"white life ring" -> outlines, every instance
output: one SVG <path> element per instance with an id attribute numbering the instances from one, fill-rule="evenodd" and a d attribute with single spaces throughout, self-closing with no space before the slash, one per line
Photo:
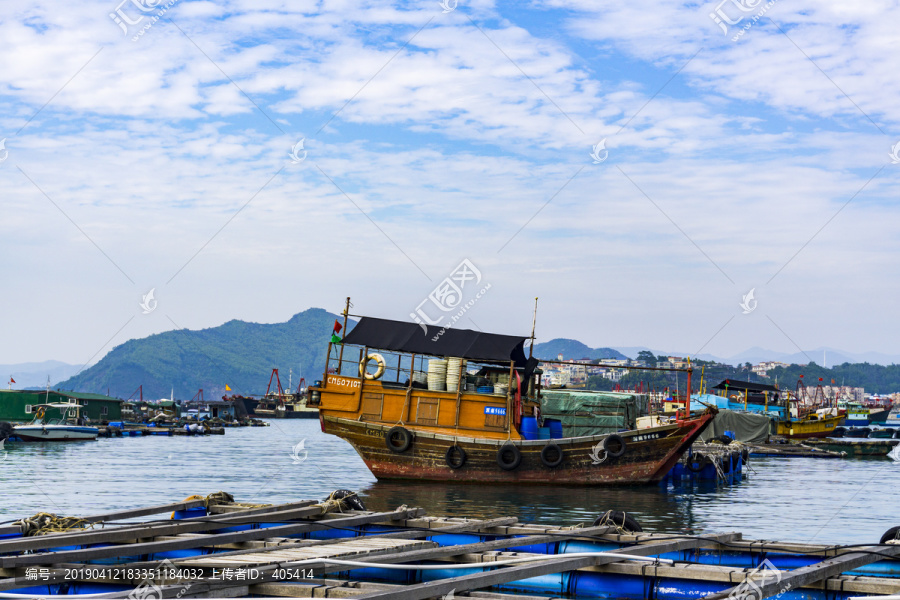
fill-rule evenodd
<path id="1" fill-rule="evenodd" d="M 384 374 L 385 368 L 385 362 L 383 357 L 377 353 L 373 353 L 366 356 L 366 357 L 360 364 L 360 377 L 363 377 L 368 380 L 377 380 Z M 373 374 L 371 374 L 366 371 L 369 360 L 375 360 L 378 366 L 377 371 Z"/>

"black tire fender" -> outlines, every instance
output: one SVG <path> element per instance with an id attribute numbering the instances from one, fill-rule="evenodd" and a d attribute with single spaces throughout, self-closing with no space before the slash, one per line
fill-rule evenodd
<path id="1" fill-rule="evenodd" d="M 508 471 L 514 470 L 520 466 L 522 458 L 521 456 L 521 452 L 517 446 L 507 443 L 500 447 L 497 454 L 497 462 L 501 469 Z"/>
<path id="2" fill-rule="evenodd" d="M 603 442 L 603 448 L 609 457 L 614 458 L 618 458 L 624 455 L 626 451 L 626 443 L 623 437 L 617 434 L 611 434 L 605 438 Z"/>
<path id="3" fill-rule="evenodd" d="M 609 523 L 627 532 L 631 533 L 642 532 L 643 530 L 641 526 L 636 519 L 626 512 L 618 511 L 607 511 L 596 518 L 593 523 L 594 527 Z"/>
<path id="4" fill-rule="evenodd" d="M 710 462 L 707 456 L 696 451 L 692 456 L 687 459 L 684 466 L 691 472 L 698 473 Z"/>
<path id="5" fill-rule="evenodd" d="M 722 472 L 725 474 L 729 474 L 732 469 L 732 459 L 730 455 L 726 454 L 726 455 L 722 457 L 721 462 Z"/>
<path id="6" fill-rule="evenodd" d="M 385 436 L 385 441 L 387 446 L 391 451 L 399 454 L 405 452 L 411 447 L 413 440 L 413 434 L 408 430 L 401 426 L 395 426 L 389 430 Z"/>
<path id="7" fill-rule="evenodd" d="M 553 442 L 549 442 L 541 451 L 540 458 L 543 465 L 548 468 L 557 468 L 563 461 L 565 456 L 564 452 L 560 446 Z M 554 451 L 556 454 L 556 458 L 552 459 Z"/>
<path id="8" fill-rule="evenodd" d="M 467 455 L 465 451 L 461 446 L 455 444 L 447 448 L 445 455 L 445 461 L 451 469 L 458 469 L 465 465 L 467 459 Z"/>
<path id="9" fill-rule="evenodd" d="M 890 541 L 900 538 L 900 526 L 895 526 L 886 531 L 879 541 L 880 544 L 885 544 Z"/>

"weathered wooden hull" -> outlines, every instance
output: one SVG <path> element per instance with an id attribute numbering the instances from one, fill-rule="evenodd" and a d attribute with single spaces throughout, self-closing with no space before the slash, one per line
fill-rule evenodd
<path id="1" fill-rule="evenodd" d="M 666 426 L 619 433 L 626 443 L 626 452 L 619 458 L 606 457 L 600 447 L 606 436 L 596 436 L 547 440 L 512 440 L 512 444 L 520 449 L 522 460 L 516 469 L 507 471 L 500 467 L 497 460 L 498 452 L 505 441 L 413 431 L 414 437 L 411 447 L 401 454 L 388 448 L 384 438 L 391 426 L 322 415 L 321 419 L 323 431 L 345 439 L 356 449 L 372 473 L 380 480 L 410 480 L 449 481 L 463 483 L 488 483 L 603 486 L 656 483 L 665 476 L 713 418 L 715 414 L 704 414 L 699 418 Z M 557 444 L 564 452 L 563 462 L 555 468 L 546 467 L 541 460 L 541 450 L 551 442 Z M 446 457 L 447 449 L 455 444 L 465 451 L 468 458 L 462 467 L 454 469 L 449 466 Z"/>

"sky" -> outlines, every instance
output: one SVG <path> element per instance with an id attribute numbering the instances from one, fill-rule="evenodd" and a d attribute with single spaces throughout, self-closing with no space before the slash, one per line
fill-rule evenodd
<path id="1" fill-rule="evenodd" d="M 112 0 L 55 3 L 9 0 L 0 4 L 0 172 L 1 364 L 50 359 L 89 365 L 126 340 L 180 328 L 203 329 L 228 321 L 281 322 L 312 306 L 339 312 L 350 295 L 356 314 L 529 336 L 537 296 L 537 342 L 568 336 L 596 346 L 637 346 L 730 356 L 753 346 L 791 353 L 827 346 L 853 352 L 895 352 L 900 169 L 900 85 L 896 57 L 900 2 L 726 0 L 721 2 L 424 0 L 419 2 Z"/>

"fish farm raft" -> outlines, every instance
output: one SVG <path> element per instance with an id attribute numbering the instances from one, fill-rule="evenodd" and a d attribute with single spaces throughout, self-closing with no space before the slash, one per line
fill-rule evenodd
<path id="1" fill-rule="evenodd" d="M 900 592 L 900 543 L 897 526 L 876 543 L 848 546 L 748 540 L 739 532 L 692 535 L 645 532 L 629 514 L 607 511 L 591 523 L 557 526 L 523 524 L 512 516 L 480 520 L 428 516 L 423 509 L 404 506 L 388 512 L 369 512 L 355 494 L 341 489 L 324 501 L 300 501 L 274 505 L 239 503 L 223 491 L 170 504 L 83 517 L 62 517 L 44 512 L 0 527 L 0 598 L 67 596 L 98 598 L 313 597 L 411 600 L 462 597 L 493 599 L 614 598 L 667 600 L 777 597 L 787 600 L 844 600 L 861 596 L 884 597 Z"/>

